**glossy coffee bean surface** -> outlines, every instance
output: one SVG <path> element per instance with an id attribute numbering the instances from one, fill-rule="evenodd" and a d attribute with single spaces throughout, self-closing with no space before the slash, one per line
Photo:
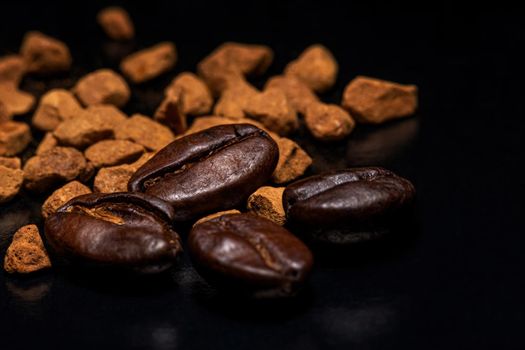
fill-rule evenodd
<path id="1" fill-rule="evenodd" d="M 174 214 L 171 206 L 154 197 L 140 193 L 113 193 L 109 194 L 94 193 L 76 197 L 61 207 L 45 221 L 45 234 L 48 241 L 55 253 L 71 261 L 94 265 L 122 267 L 145 273 L 153 273 L 162 271 L 172 266 L 181 249 L 180 239 L 178 235 L 171 227 Z"/>
<path id="2" fill-rule="evenodd" d="M 175 221 L 184 221 L 204 216 L 208 213 L 232 208 L 245 202 L 246 198 L 269 179 L 277 163 L 279 152 L 276 143 L 263 131 L 249 124 L 234 124 L 217 126 L 200 132 L 183 137 L 173 142 L 160 151 L 139 169 L 131 178 L 128 184 L 129 191 L 143 192 L 157 197 L 171 204 L 175 210 Z"/>
<path id="3" fill-rule="evenodd" d="M 377 167 L 367 167 L 349 169 L 313 176 L 288 185 L 283 194 L 283 204 L 289 224 L 294 227 L 302 229 L 319 239 L 339 243 L 350 243 L 375 238 L 388 231 L 389 225 L 399 217 L 403 216 L 415 196 L 415 190 L 411 182 L 386 169 Z"/>
<path id="4" fill-rule="evenodd" d="M 200 273 L 209 281 L 227 289 L 246 292 L 259 297 L 284 296 L 293 294 L 304 282 L 312 267 L 313 259 L 311 252 L 305 244 L 284 228 L 266 219 L 250 214 L 227 214 L 196 225 L 191 231 L 188 242 L 188 247 L 192 260 Z"/>

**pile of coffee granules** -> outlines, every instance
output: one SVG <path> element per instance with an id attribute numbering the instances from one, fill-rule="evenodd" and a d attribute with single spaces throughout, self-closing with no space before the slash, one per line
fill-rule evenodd
<path id="1" fill-rule="evenodd" d="M 261 91 L 250 83 L 251 77 L 263 75 L 272 62 L 275 53 L 268 46 L 228 42 L 221 45 L 197 64 L 197 72 L 181 72 L 165 87 L 163 100 L 149 116 L 139 114 L 127 115 L 119 109 L 128 103 L 134 86 L 169 73 L 177 64 L 177 49 L 173 42 L 163 42 L 131 54 L 120 62 L 120 72 L 102 68 L 85 75 L 70 89 L 50 89 L 36 102 L 35 97 L 19 88 L 24 76 L 50 76 L 69 72 L 74 61 L 66 43 L 39 32 L 29 32 L 25 36 L 18 54 L 0 57 L 0 205 L 15 199 L 21 190 L 49 195 L 42 205 L 45 235 L 41 237 L 37 225 L 26 225 L 17 231 L 3 261 L 6 272 L 24 274 L 48 268 L 58 260 L 74 266 L 152 274 L 173 268 L 185 246 L 195 267 L 206 281 L 218 287 L 257 297 L 291 296 L 300 290 L 313 266 L 313 255 L 308 246 L 319 244 L 337 247 L 354 245 L 383 238 L 393 225 L 405 221 L 416 192 L 410 181 L 380 167 L 352 168 L 303 178 L 313 159 L 293 139 L 302 121 L 313 138 L 328 143 L 348 138 L 357 124 L 378 124 L 413 115 L 417 107 L 417 87 L 361 76 L 356 77 L 346 85 L 340 105 L 324 103 L 318 96 L 334 87 L 338 73 L 338 63 L 329 49 L 319 44 L 312 45 L 286 66 L 282 74 L 270 78 Z M 111 40 L 124 41 L 134 38 L 135 28 L 125 9 L 112 7 L 100 11 L 96 19 Z M 33 156 L 23 162 L 19 156 L 33 140 L 32 132 L 45 133 Z M 181 238 L 178 231 L 188 223 L 193 225 L 189 236 Z M 32 117 L 31 125 L 15 119 L 30 113 Z"/>

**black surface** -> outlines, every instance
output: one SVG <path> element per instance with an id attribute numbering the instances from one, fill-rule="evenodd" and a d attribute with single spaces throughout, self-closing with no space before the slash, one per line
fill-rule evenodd
<path id="1" fill-rule="evenodd" d="M 221 2 L 206 4 L 199 1 L 127 3 L 139 33 L 136 42 L 120 46 L 105 39 L 93 20 L 101 2 L 55 4 L 47 2 L 16 2 L 2 2 L 0 26 L 0 54 L 16 51 L 25 30 L 38 29 L 63 39 L 70 45 L 76 63 L 71 78 L 102 66 L 116 67 L 121 54 L 167 39 L 176 41 L 180 59 L 175 71 L 135 90 L 127 110 L 151 114 L 159 100 L 162 89 L 178 71 L 195 69 L 196 62 L 225 40 L 266 43 L 274 48 L 277 57 L 267 76 L 277 73 L 307 45 L 320 41 L 332 49 L 341 66 L 337 87 L 322 99 L 338 103 L 345 84 L 358 73 L 406 83 L 416 83 L 420 88 L 420 110 L 415 118 L 376 127 L 358 127 L 348 140 L 332 146 L 315 143 L 303 131 L 296 137 L 316 159 L 311 172 L 354 165 L 383 165 L 414 181 L 418 194 L 415 218 L 404 232 L 385 243 L 338 253 L 316 252 L 316 266 L 307 289 L 299 298 L 273 303 L 250 303 L 223 298 L 205 284 L 184 259 L 179 269 L 165 278 L 133 281 L 54 270 L 20 279 L 0 273 L 0 348 L 173 348 L 196 349 L 235 348 L 268 349 L 306 349 L 352 348 L 379 349 L 524 348 L 522 333 L 525 323 L 523 270 L 525 259 L 522 221 L 524 182 L 520 167 L 522 161 L 524 114 L 522 72 L 525 23 L 522 13 L 490 11 L 483 14 L 455 14 L 456 7 L 441 7 L 427 13 L 402 12 L 392 4 L 379 14 L 325 2 L 303 2 L 248 4 L 236 9 Z M 15 230 L 21 225 L 41 221 L 39 214 L 41 199 L 26 193 L 8 205 L 0 207 L 0 255 L 4 253 Z M 71 86 L 75 80 L 67 77 L 50 80 L 27 78 L 22 86 L 36 94 L 54 86 Z"/>

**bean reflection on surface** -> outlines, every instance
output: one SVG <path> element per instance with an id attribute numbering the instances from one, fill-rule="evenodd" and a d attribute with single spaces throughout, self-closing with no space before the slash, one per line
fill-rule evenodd
<path id="1" fill-rule="evenodd" d="M 331 337 L 335 337 L 333 342 L 338 344 L 341 342 L 353 342 L 360 343 L 369 340 L 374 337 L 384 336 L 395 331 L 398 325 L 398 311 L 392 303 L 377 301 L 372 302 L 367 302 L 354 308 L 350 308 L 334 306 L 323 310 L 319 319 L 320 325 L 325 333 Z"/>
<path id="2" fill-rule="evenodd" d="M 51 280 L 39 281 L 32 282 L 30 281 L 26 281 L 6 280 L 5 284 L 7 289 L 13 297 L 23 302 L 33 303 L 37 303 L 43 299 L 49 292 L 52 284 Z"/>
<path id="3" fill-rule="evenodd" d="M 349 165 L 357 166 L 358 165 L 383 165 L 404 154 L 407 147 L 411 145 L 417 137 L 419 130 L 419 119 L 415 118 L 403 120 L 390 123 L 381 127 L 357 132 L 350 138 L 347 147 L 347 160 Z"/>

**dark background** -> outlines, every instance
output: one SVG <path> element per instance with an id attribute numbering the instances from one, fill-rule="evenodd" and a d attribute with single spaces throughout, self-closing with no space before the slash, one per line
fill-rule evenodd
<path id="1" fill-rule="evenodd" d="M 271 2 L 232 4 L 199 1 L 123 2 L 136 24 L 137 40 L 126 44 L 115 44 L 105 38 L 95 21 L 95 13 L 106 4 L 100 1 L 43 2 L 9 1 L 0 3 L 0 55 L 17 51 L 25 31 L 35 28 L 63 40 L 70 46 L 76 64 L 71 74 L 51 79 L 26 78 L 21 88 L 38 95 L 52 87 L 71 87 L 79 76 L 102 66 L 117 67 L 120 59 L 128 53 L 163 40 L 174 40 L 180 55 L 175 71 L 136 89 L 126 111 L 151 114 L 161 98 L 162 89 L 179 71 L 195 69 L 196 63 L 218 45 L 227 40 L 268 44 L 275 50 L 275 60 L 267 75 L 253 83 L 259 86 L 269 76 L 277 74 L 308 45 L 319 41 L 331 49 L 341 65 L 337 86 L 322 99 L 338 103 L 344 87 L 357 73 L 405 83 L 416 83 L 420 89 L 420 108 L 416 117 L 375 127 L 359 127 L 346 141 L 329 146 L 314 142 L 303 129 L 294 137 L 315 157 L 311 173 L 357 165 L 384 165 L 413 181 L 419 194 L 414 219 L 389 241 L 336 253 L 316 251 L 316 268 L 305 291 L 295 299 L 273 302 L 250 302 L 224 297 L 203 282 L 184 258 L 178 270 L 159 278 L 133 280 L 58 270 L 19 278 L 0 273 L 0 348 L 173 348 L 196 349 L 235 348 L 266 349 L 327 349 L 331 348 L 402 349 L 524 348 L 525 305 L 523 207 L 524 183 L 521 169 L 524 129 L 523 47 L 525 43 L 525 15 L 518 11 L 457 12 L 457 6 L 440 5 L 427 12 L 416 12 L 397 4 L 365 9 L 342 2 L 312 1 Z M 4 254 L 15 230 L 24 223 L 41 223 L 39 211 L 43 197 L 24 193 L 8 205 L 0 207 L 0 256 Z M 23 157 L 30 156 L 37 141 Z"/>

